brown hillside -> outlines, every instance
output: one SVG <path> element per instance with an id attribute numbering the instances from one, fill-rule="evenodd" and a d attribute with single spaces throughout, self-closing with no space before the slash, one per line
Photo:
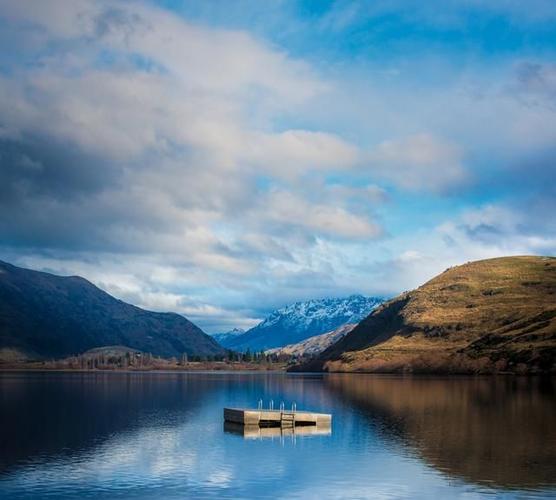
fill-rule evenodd
<path id="1" fill-rule="evenodd" d="M 342 371 L 396 372 L 401 371 L 430 372 L 556 372 L 556 258 L 550 257 L 520 256 L 499 258 L 473 262 L 449 269 L 415 290 L 405 293 L 386 303 L 361 322 L 352 332 L 324 352 L 316 363 L 303 368 Z"/>

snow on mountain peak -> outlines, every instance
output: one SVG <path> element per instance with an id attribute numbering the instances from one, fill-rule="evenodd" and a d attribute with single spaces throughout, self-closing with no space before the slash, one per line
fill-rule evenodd
<path id="1" fill-rule="evenodd" d="M 296 302 L 276 310 L 269 315 L 266 319 L 242 335 L 232 338 L 226 339 L 224 345 L 233 349 L 244 350 L 249 349 L 256 350 L 282 346 L 290 343 L 297 342 L 306 338 L 332 330 L 346 323 L 357 323 L 366 316 L 377 306 L 385 300 L 379 297 L 365 297 L 361 295 L 352 295 L 344 298 L 327 298 Z"/>

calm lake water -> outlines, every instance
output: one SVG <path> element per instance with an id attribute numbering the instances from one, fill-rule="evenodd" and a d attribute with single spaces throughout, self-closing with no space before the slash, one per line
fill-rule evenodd
<path id="1" fill-rule="evenodd" d="M 365 375 L 316 375 L 207 373 L 1 373 L 0 378 L 0 494 L 1 498 L 149 498 L 438 498 L 556 498 L 556 386 L 553 380 L 514 378 L 411 378 Z M 332 434 L 311 436 L 277 434 L 269 437 L 247 437 L 224 429 L 221 410 L 226 406 L 256 406 L 259 399 L 298 403 L 297 407 L 333 413 Z"/>

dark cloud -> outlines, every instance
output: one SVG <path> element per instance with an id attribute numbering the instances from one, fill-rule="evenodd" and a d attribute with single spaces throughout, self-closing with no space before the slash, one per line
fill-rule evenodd
<path id="1" fill-rule="evenodd" d="M 19 139 L 5 139 L 0 141 L 0 232 L 3 244 L 32 247 L 61 247 L 82 248 L 86 242 L 98 248 L 98 231 L 93 223 L 98 216 L 97 211 L 102 211 L 101 207 L 89 212 L 84 210 L 99 194 L 122 183 L 122 169 L 113 163 L 96 155 L 82 151 L 72 143 L 34 134 L 25 134 Z"/>
<path id="2" fill-rule="evenodd" d="M 556 64 L 541 63 L 537 62 L 525 61 L 516 66 L 516 81 L 511 90 L 515 92 L 522 101 L 528 105 L 546 107 L 547 105 L 556 110 Z"/>
<path id="3" fill-rule="evenodd" d="M 461 228 L 469 238 L 480 241 L 484 243 L 491 243 L 495 242 L 501 238 L 504 234 L 501 228 L 491 224 L 481 223 L 477 225 L 472 227 L 463 225 Z"/>
<path id="4" fill-rule="evenodd" d="M 94 32 L 99 37 L 114 35 L 123 35 L 124 38 L 130 35 L 141 26 L 146 27 L 147 23 L 137 14 L 121 8 L 115 7 L 108 7 L 94 18 Z"/>
<path id="5" fill-rule="evenodd" d="M 114 164 L 99 156 L 84 152 L 69 141 L 60 141 L 51 137 L 25 134 L 20 140 L 8 139 L 0 140 L 0 201 L 3 205 L 17 203 L 28 197 L 39 197 L 61 201 L 74 200 L 80 197 L 90 195 L 120 182 L 122 170 Z"/>

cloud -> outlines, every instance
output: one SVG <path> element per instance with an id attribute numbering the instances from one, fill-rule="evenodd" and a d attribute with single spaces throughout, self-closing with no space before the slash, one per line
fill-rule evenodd
<path id="1" fill-rule="evenodd" d="M 453 143 L 441 140 L 433 135 L 424 133 L 407 137 L 400 140 L 391 140 L 380 143 L 369 155 L 368 160 L 373 170 L 382 178 L 387 180 L 404 189 L 411 191 L 428 191 L 440 193 L 453 189 L 466 183 L 468 179 L 468 174 L 463 165 L 463 153 L 462 148 Z"/>
<path id="2" fill-rule="evenodd" d="M 265 206 L 260 208 L 266 215 L 265 219 L 280 225 L 293 226 L 299 228 L 306 228 L 313 231 L 317 234 L 348 238 L 375 238 L 381 234 L 381 227 L 367 218 L 350 212 L 342 207 L 316 203 L 311 203 L 305 199 L 288 192 L 275 190 L 264 201 Z"/>
<path id="3" fill-rule="evenodd" d="M 87 63 L 67 59 L 65 51 L 73 54 L 77 49 L 83 56 L 105 58 L 93 61 L 100 67 L 116 63 L 122 68 L 134 65 L 153 73 L 166 75 L 180 81 L 191 89 L 202 88 L 207 92 L 247 97 L 254 91 L 265 94 L 272 102 L 301 102 L 323 90 L 326 86 L 313 74 L 311 67 L 300 60 L 292 59 L 285 53 L 244 31 L 217 29 L 192 24 L 172 13 L 145 3 L 126 4 L 112 1 L 77 1 L 68 6 L 66 2 L 50 0 L 42 3 L 40 8 L 33 8 L 33 2 L 22 1 L 15 5 L 3 5 L 3 13 L 8 19 L 32 26 L 51 42 L 71 40 L 75 45 L 59 47 L 56 56 L 43 55 L 41 59 L 52 64 L 65 63 L 65 69 L 84 69 Z M 65 15 L 58 15 L 61 9 Z M 99 55 L 98 50 L 106 51 Z"/>
<path id="4" fill-rule="evenodd" d="M 124 3 L 114 0 L 36 1 L 0 2 L 0 40 L 12 49 L 0 57 L 0 255 L 19 264 L 69 274 L 82 274 L 123 299 L 157 310 L 176 309 L 212 330 L 247 324 L 291 300 L 349 293 L 393 293 L 418 283 L 446 263 L 510 252 L 551 252 L 554 227 L 546 219 L 553 209 L 552 176 L 555 138 L 554 63 L 524 52 L 512 59 L 470 62 L 455 70 L 452 60 L 463 60 L 468 52 L 446 53 L 433 42 L 429 58 L 373 45 L 373 57 L 357 55 L 369 46 L 353 27 L 394 11 L 393 28 L 426 21 L 427 26 L 464 28 L 468 10 L 487 19 L 498 7 L 452 6 L 439 18 L 430 6 L 410 12 L 400 4 L 375 3 L 372 7 L 340 3 L 309 20 L 284 3 L 272 7 L 273 19 L 260 6 L 251 6 L 261 24 L 250 25 L 247 5 L 233 7 L 235 18 L 206 4 L 184 6 L 187 17 L 147 2 Z M 498 9 L 515 22 L 518 3 L 507 2 Z M 204 23 L 189 13 L 198 9 L 210 13 Z M 268 32 L 269 22 L 280 34 Z M 532 14 L 524 22 L 536 22 Z"/>
<path id="5" fill-rule="evenodd" d="M 347 200 L 355 200 L 372 204 L 380 204 L 388 201 L 389 197 L 387 191 L 383 188 L 377 185 L 372 184 L 357 186 L 334 185 L 335 184 L 327 187 L 327 195 L 332 197 L 335 199 L 344 201 Z"/>
<path id="6" fill-rule="evenodd" d="M 299 130 L 289 130 L 278 134 L 256 134 L 251 137 L 246 145 L 248 159 L 276 176 L 289 178 L 299 176 L 311 170 L 339 170 L 352 167 L 359 161 L 359 152 L 357 148 L 334 135 L 328 133 Z"/>
<path id="7" fill-rule="evenodd" d="M 4 190 L 19 201 L 6 208 L 17 217 L 3 221 L 11 239 L 21 244 L 79 245 L 80 230 L 84 225 L 92 229 L 81 241 L 82 248 L 104 246 L 109 250 L 140 250 L 197 247 L 199 231 L 213 234 L 201 244 L 202 253 L 191 259 L 194 263 L 230 269 L 240 264 L 229 265 L 230 255 L 217 255 L 216 249 L 228 247 L 210 226 L 232 217 L 240 226 L 242 215 L 259 197 L 250 195 L 256 176 L 264 172 L 280 177 L 302 176 L 309 171 L 342 169 L 355 163 L 358 149 L 333 134 L 299 129 L 274 132 L 251 123 L 254 104 L 267 123 L 274 113 L 311 98 L 326 87 L 303 61 L 296 60 L 242 32 L 205 28 L 193 25 L 172 14 L 145 4 L 126 5 L 109 2 L 75 2 L 60 20 L 61 2 L 52 2 L 50 8 L 30 9 L 23 4 L 1 6 L 4 17 L 40 34 L 48 44 L 60 44 L 55 52 L 30 47 L 38 63 L 26 68 L 17 67 L 13 76 L 0 77 L 0 88 L 11 98 L 0 100 L 5 140 L 2 144 Z M 306 228 L 340 227 L 339 217 L 350 218 L 350 213 L 328 208 L 321 203 L 312 208 L 312 221 Z M 68 213 L 63 225 L 63 236 L 47 223 L 60 219 L 61 213 Z M 41 167 L 33 170 L 16 166 L 28 160 Z M 329 224 L 321 218 L 329 215 L 336 219 Z"/>
<path id="8" fill-rule="evenodd" d="M 548 220 L 539 226 L 538 214 L 524 206 L 519 210 L 503 205 L 489 204 L 474 210 L 467 210 L 456 222 L 447 222 L 438 227 L 438 231 L 449 247 L 462 248 L 467 254 L 482 255 L 491 254 L 497 256 L 522 254 L 553 255 L 556 251 L 556 236 L 552 222 Z"/>
<path id="9" fill-rule="evenodd" d="M 83 275 L 120 298 L 154 310 L 173 310 L 186 314 L 210 330 L 251 325 L 270 304 L 249 304 L 263 288 L 305 273 L 297 261 L 316 244 L 317 238 L 365 239 L 377 237 L 382 231 L 369 213 L 363 213 L 350 203 L 348 193 L 328 189 L 323 176 L 353 169 L 359 158 L 358 148 L 330 131 L 273 128 L 273 118 L 327 91 L 328 85 L 320 80 L 309 65 L 243 32 L 204 28 L 148 4 L 123 4 L 115 2 L 76 2 L 64 10 L 64 3 L 53 1 L 34 10 L 26 3 L 1 5 L 1 16 L 28 34 L 32 43 L 20 45 L 31 65 L 18 65 L 0 76 L 0 89 L 10 99 L 0 99 L 0 184 L 2 213 L 0 220 L 3 254 L 19 264 L 60 273 Z M 380 203 L 381 189 L 372 186 L 365 190 L 351 189 Z M 316 189 L 310 197 L 303 182 L 312 175 Z M 271 188 L 258 182 L 263 175 Z"/>
<path id="10" fill-rule="evenodd" d="M 516 66 L 515 73 L 516 77 L 514 82 L 509 86 L 508 90 L 522 100 L 523 103 L 529 106 L 544 106 L 549 105 L 553 111 L 556 111 L 556 64 L 550 63 L 543 63 L 531 61 L 522 61 Z"/>

